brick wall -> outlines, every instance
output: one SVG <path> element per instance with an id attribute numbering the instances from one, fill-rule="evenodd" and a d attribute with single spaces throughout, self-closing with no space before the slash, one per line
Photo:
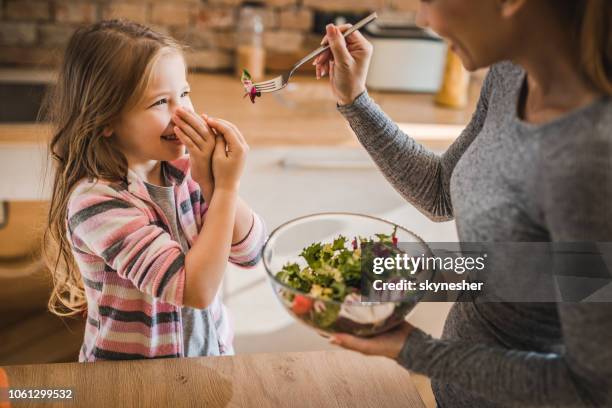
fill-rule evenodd
<path id="1" fill-rule="evenodd" d="M 57 66 L 68 38 L 77 26 L 109 18 L 125 18 L 144 23 L 173 36 L 190 46 L 189 64 L 193 69 L 211 71 L 226 71 L 232 69 L 236 44 L 236 28 L 241 0 L 123 0 L 0 0 L 0 66 L 21 66 L 52 67 Z M 306 53 L 317 46 L 321 36 L 312 32 L 315 10 L 362 12 L 379 9 L 386 3 L 399 13 L 409 13 L 419 5 L 417 0 L 260 0 L 264 5 L 266 31 L 264 37 L 264 45 L 267 51 L 267 66 L 271 72 L 289 66 Z"/>

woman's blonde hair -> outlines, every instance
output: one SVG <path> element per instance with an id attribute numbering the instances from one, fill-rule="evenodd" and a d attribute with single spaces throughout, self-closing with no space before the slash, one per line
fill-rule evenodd
<path id="1" fill-rule="evenodd" d="M 122 113 L 130 109 L 139 102 L 150 80 L 153 65 L 165 49 L 181 52 L 183 47 L 169 37 L 156 32 L 145 26 L 125 20 L 108 20 L 77 29 L 68 43 L 56 85 L 47 96 L 43 110 L 54 128 L 49 148 L 54 164 L 54 180 L 43 249 L 47 266 L 51 273 L 53 281 L 52 291 L 48 306 L 52 313 L 62 316 L 74 315 L 87 309 L 83 280 L 71 252 L 71 244 L 67 238 L 66 224 L 68 200 L 73 187 L 82 179 L 118 181 L 125 181 L 127 176 L 127 160 L 113 143 L 113 137 L 105 137 L 103 133 L 106 128 L 117 121 Z"/>
<path id="2" fill-rule="evenodd" d="M 608 95 L 612 94 L 612 0 L 551 0 L 550 4 L 552 8 L 561 12 L 571 31 L 580 61 L 580 67 L 584 76 L 597 91 Z"/>

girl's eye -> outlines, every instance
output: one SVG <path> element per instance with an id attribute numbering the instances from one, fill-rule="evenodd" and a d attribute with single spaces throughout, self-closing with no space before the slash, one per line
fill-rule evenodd
<path id="1" fill-rule="evenodd" d="M 167 102 L 167 100 L 168 99 L 165 98 L 161 99 L 157 101 L 152 105 L 150 106 L 158 106 L 162 104 Z"/>
<path id="2" fill-rule="evenodd" d="M 168 102 L 167 98 L 162 98 L 151 105 L 150 107 L 159 106 Z M 184 97 L 188 95 L 189 95 L 190 91 L 185 91 L 179 96 Z"/>

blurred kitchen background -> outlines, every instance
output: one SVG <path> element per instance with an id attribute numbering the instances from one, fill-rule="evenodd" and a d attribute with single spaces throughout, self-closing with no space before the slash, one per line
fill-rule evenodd
<path id="1" fill-rule="evenodd" d="M 58 319 L 46 310 L 50 279 L 40 260 L 40 243 L 45 224 L 51 167 L 46 147 L 50 131 L 49 124 L 36 121 L 42 98 L 52 84 L 65 44 L 76 27 L 103 19 L 123 18 L 145 23 L 187 44 L 186 58 L 190 69 L 191 96 L 197 110 L 232 121 L 242 130 L 252 148 L 241 194 L 265 219 L 270 230 L 293 217 L 323 211 L 349 211 L 379 216 L 403 225 L 428 241 L 457 241 L 454 223 L 433 223 L 400 197 L 377 170 L 336 108 L 327 78 L 317 81 L 310 63 L 302 67 L 290 85 L 281 92 L 265 95 L 254 104 L 244 98 L 237 71 L 248 67 L 256 80 L 269 78 L 292 65 L 320 44 L 326 23 L 355 22 L 375 10 L 380 17 L 364 31 L 375 49 L 367 85 L 371 95 L 403 130 L 430 149 L 441 152 L 451 144 L 468 121 L 476 102 L 484 73 L 467 74 L 439 37 L 414 25 L 419 0 L 269 0 L 244 2 L 237 0 L 129 0 L 0 0 L 0 365 L 70 361 L 76 360 L 83 333 L 83 319 Z M 225 301 L 233 314 L 236 332 L 235 346 L 238 353 L 331 349 L 326 340 L 293 320 L 277 303 L 261 265 L 252 271 L 229 267 L 223 288 Z M 420 304 L 409 319 L 433 335 L 439 335 L 450 304 Z M 432 406 L 426 380 L 416 378 L 425 401 Z"/>

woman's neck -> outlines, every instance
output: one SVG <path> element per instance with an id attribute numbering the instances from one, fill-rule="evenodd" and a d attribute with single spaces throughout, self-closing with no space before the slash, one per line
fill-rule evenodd
<path id="1" fill-rule="evenodd" d="M 578 54 L 572 48 L 572 39 L 562 27 L 556 27 L 550 25 L 540 27 L 535 37 L 530 39 L 530 47 L 521 47 L 521 52 L 512 59 L 524 68 L 527 73 L 527 87 L 521 111 L 521 117 L 530 123 L 544 123 L 555 119 L 576 109 L 589 105 L 601 96 L 588 82 L 581 72 Z"/>

